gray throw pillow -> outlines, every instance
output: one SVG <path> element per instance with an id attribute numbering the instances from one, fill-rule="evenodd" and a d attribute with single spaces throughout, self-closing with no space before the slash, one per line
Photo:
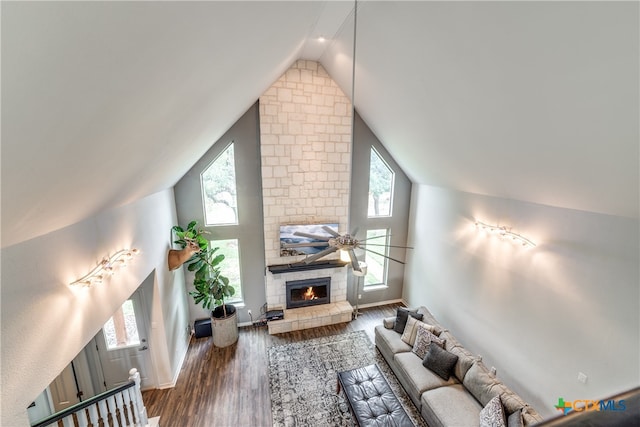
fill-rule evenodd
<path id="1" fill-rule="evenodd" d="M 417 311 L 411 311 L 407 308 L 402 307 L 398 307 L 397 311 L 396 320 L 394 326 L 394 330 L 401 335 L 404 331 L 409 315 L 410 315 L 418 320 L 422 320 L 424 314 L 418 314 Z"/>
<path id="2" fill-rule="evenodd" d="M 458 360 L 458 356 L 445 350 L 433 341 L 429 345 L 429 347 L 423 360 L 423 366 L 431 370 L 445 380 L 449 379 L 452 370 Z"/>
<path id="3" fill-rule="evenodd" d="M 524 423 L 522 414 L 522 410 L 518 410 L 514 412 L 507 418 L 507 427 L 523 427 Z"/>

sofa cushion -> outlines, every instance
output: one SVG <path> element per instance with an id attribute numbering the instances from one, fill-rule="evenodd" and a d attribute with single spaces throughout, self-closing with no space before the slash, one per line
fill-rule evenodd
<path id="1" fill-rule="evenodd" d="M 490 374 L 482 362 L 478 360 L 471 366 L 464 377 L 463 382 L 464 385 L 483 406 L 484 406 L 493 398 L 499 395 L 503 390 L 502 384 Z"/>
<path id="2" fill-rule="evenodd" d="M 430 427 L 440 427 L 457 426 L 474 427 L 479 426 L 479 414 L 482 409 L 482 407 L 474 397 L 466 390 L 462 384 L 456 384 L 448 386 L 432 389 L 422 394 L 421 403 L 421 414 Z"/>
<path id="3" fill-rule="evenodd" d="M 394 354 L 401 352 L 411 352 L 412 347 L 403 342 L 399 334 L 392 329 L 387 329 L 382 325 L 377 325 L 375 328 L 375 345 L 387 360 L 393 360 Z"/>
<path id="4" fill-rule="evenodd" d="M 479 419 L 480 417 L 480 427 L 506 427 L 506 419 L 503 406 L 499 395 L 491 399 L 480 412 Z"/>
<path id="5" fill-rule="evenodd" d="M 422 359 L 418 358 L 414 353 L 410 352 L 396 353 L 393 360 L 394 360 L 396 367 L 395 373 L 403 387 L 414 403 L 419 407 L 420 401 L 420 395 L 427 390 L 457 383 L 457 380 L 453 377 L 446 381 L 422 365 Z"/>
<path id="6" fill-rule="evenodd" d="M 433 333 L 438 336 L 445 330 L 426 307 L 422 306 L 417 309 L 417 313 L 423 315 L 421 320 L 426 323 L 432 325 L 434 328 Z"/>
<path id="7" fill-rule="evenodd" d="M 467 350 L 461 347 L 454 347 L 447 350 L 458 357 L 453 369 L 453 373 L 459 381 L 463 381 L 464 377 L 470 368 L 477 359 L 470 354 Z M 446 340 L 445 342 L 445 350 L 446 348 Z"/>
<path id="8" fill-rule="evenodd" d="M 415 310 L 411 310 L 407 308 L 403 307 L 398 307 L 397 310 L 396 319 L 394 329 L 397 333 L 402 334 L 404 331 L 407 321 L 408 317 L 411 316 L 419 320 L 422 320 L 424 314 L 420 314 Z"/>
<path id="9" fill-rule="evenodd" d="M 515 412 L 520 411 L 526 406 L 526 402 L 512 391 L 507 388 L 504 384 L 501 384 L 502 389 L 501 396 L 502 402 L 506 412 L 507 416 Z"/>
<path id="10" fill-rule="evenodd" d="M 440 338 L 435 335 L 427 328 L 419 326 L 416 334 L 416 338 L 412 348 L 412 352 L 416 354 L 419 358 L 424 359 L 429 347 L 432 342 L 435 343 L 441 347 L 444 347 L 444 342 Z"/>
<path id="11" fill-rule="evenodd" d="M 431 370 L 445 380 L 448 380 L 455 364 L 457 362 L 458 356 L 443 349 L 436 342 L 431 342 L 429 345 L 428 350 L 425 356 L 422 365 Z"/>
<path id="12" fill-rule="evenodd" d="M 439 337 L 445 341 L 444 349 L 458 356 L 458 361 L 457 361 L 453 372 L 459 381 L 463 381 L 464 377 L 468 370 L 477 359 L 472 353 L 465 349 L 457 339 L 448 331 L 442 332 Z"/>
<path id="13" fill-rule="evenodd" d="M 462 347 L 461 343 L 452 335 L 450 331 L 446 330 L 448 331 L 444 331 L 438 336 L 445 341 L 446 341 L 446 344 L 444 348 L 449 351 L 450 351 L 451 348 L 456 347 Z"/>
<path id="14" fill-rule="evenodd" d="M 395 316 L 393 317 L 388 317 L 383 319 L 383 324 L 386 329 L 393 329 L 395 324 L 396 317 Z"/>

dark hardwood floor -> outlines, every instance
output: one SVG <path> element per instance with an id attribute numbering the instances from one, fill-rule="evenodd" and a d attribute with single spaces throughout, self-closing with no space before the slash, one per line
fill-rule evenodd
<path id="1" fill-rule="evenodd" d="M 357 319 L 346 323 L 276 335 L 269 335 L 266 327 L 244 327 L 239 329 L 238 343 L 226 348 L 213 347 L 211 337 L 197 339 L 192 338 L 187 355 L 175 387 L 170 389 L 144 391 L 143 398 L 149 417 L 160 416 L 160 427 L 268 427 L 272 426 L 268 371 L 267 348 L 273 345 L 286 344 L 303 340 L 365 329 L 372 342 L 374 341 L 374 328 L 385 317 L 394 316 L 399 304 L 363 309 Z"/>

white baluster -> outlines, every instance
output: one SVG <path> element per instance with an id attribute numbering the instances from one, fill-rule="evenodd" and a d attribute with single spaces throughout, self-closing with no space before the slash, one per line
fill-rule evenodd
<path id="1" fill-rule="evenodd" d="M 98 405 L 100 413 L 100 417 L 102 420 L 105 426 L 109 426 L 108 419 L 108 412 L 106 404 L 106 402 L 103 398 L 103 400 L 98 401 Z"/>
<path id="2" fill-rule="evenodd" d="M 114 396 L 111 396 L 107 398 L 107 402 L 108 408 L 112 418 L 112 423 L 113 427 L 119 427 L 119 423 L 117 418 L 116 405 Z"/>
<path id="3" fill-rule="evenodd" d="M 95 403 L 87 408 L 89 413 L 89 417 L 92 425 L 97 426 L 99 421 L 97 407 Z"/>
<path id="4" fill-rule="evenodd" d="M 62 419 L 63 426 L 66 427 L 74 427 L 74 424 L 73 415 L 70 415 Z"/>
<path id="5" fill-rule="evenodd" d="M 136 369 L 132 368 L 129 372 L 129 381 L 133 380 L 135 382 L 134 391 L 132 391 L 135 410 L 137 417 L 138 424 L 142 427 L 148 426 L 148 421 L 146 412 L 146 408 L 143 403 L 141 391 L 141 382 L 140 375 Z"/>
<path id="6" fill-rule="evenodd" d="M 121 392 L 115 395 L 117 408 L 121 416 L 121 420 L 123 424 L 125 427 L 129 425 L 128 418 L 128 414 L 129 415 L 127 411 L 125 411 L 125 406 L 123 402 L 123 393 Z"/>
<path id="7" fill-rule="evenodd" d="M 124 404 L 127 410 L 130 426 L 135 426 L 136 422 L 136 418 L 134 416 L 134 412 L 132 407 L 132 403 L 130 389 L 125 389 L 122 394 L 123 396 Z"/>
<path id="8" fill-rule="evenodd" d="M 76 414 L 78 421 L 79 427 L 87 427 L 89 423 L 88 422 L 86 414 L 86 409 L 82 409 L 78 411 L 77 410 Z"/>

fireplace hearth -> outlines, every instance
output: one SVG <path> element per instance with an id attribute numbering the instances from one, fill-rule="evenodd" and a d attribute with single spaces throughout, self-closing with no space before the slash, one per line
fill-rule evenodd
<path id="1" fill-rule="evenodd" d="M 330 303 L 331 277 L 322 277 L 318 278 L 290 281 L 286 281 L 286 308 L 290 309 Z"/>

